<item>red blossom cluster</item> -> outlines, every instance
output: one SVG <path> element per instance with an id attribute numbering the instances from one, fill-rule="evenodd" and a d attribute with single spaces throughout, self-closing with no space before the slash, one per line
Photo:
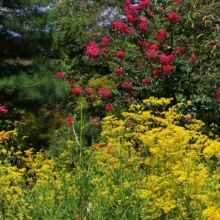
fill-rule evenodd
<path id="1" fill-rule="evenodd" d="M 93 94 L 95 92 L 90 88 L 85 88 L 84 91 L 89 95 Z"/>
<path id="2" fill-rule="evenodd" d="M 99 53 L 99 48 L 97 44 L 95 42 L 91 41 L 87 47 L 86 51 L 86 55 L 91 58 L 95 58 L 98 57 Z"/>
<path id="3" fill-rule="evenodd" d="M 153 70 L 150 75 L 153 76 L 162 76 L 163 74 L 161 67 L 160 69 Z"/>
<path id="4" fill-rule="evenodd" d="M 198 59 L 197 55 L 196 54 L 192 54 L 189 60 L 190 64 L 194 64 Z"/>
<path id="5" fill-rule="evenodd" d="M 176 71 L 176 67 L 169 64 L 163 64 L 161 68 L 155 69 L 157 70 L 152 71 L 150 75 L 153 76 L 157 76 L 168 75 Z"/>
<path id="6" fill-rule="evenodd" d="M 74 119 L 70 117 L 68 119 L 67 117 L 66 125 L 67 127 L 72 126 L 72 125 L 74 121 Z"/>
<path id="7" fill-rule="evenodd" d="M 158 33 L 157 38 L 156 36 L 156 41 L 162 44 L 165 44 L 165 42 L 166 44 L 167 34 L 165 30 L 160 30 Z"/>
<path id="8" fill-rule="evenodd" d="M 111 91 L 105 88 L 101 88 L 98 90 L 98 94 L 100 97 L 107 98 L 111 96 Z"/>
<path id="9" fill-rule="evenodd" d="M 120 32 L 125 34 L 128 35 L 128 36 L 133 34 L 134 32 L 134 27 L 130 27 L 126 24 L 120 21 L 115 21 L 111 23 L 111 26 L 113 30 L 117 30 L 120 31 Z"/>
<path id="10" fill-rule="evenodd" d="M 145 33 L 147 30 L 147 24 L 145 22 L 141 22 L 140 24 L 139 22 L 139 27 L 142 33 Z"/>
<path id="11" fill-rule="evenodd" d="M 126 52 L 122 50 L 121 50 L 119 51 L 118 52 L 118 57 L 124 57 L 126 54 Z"/>
<path id="12" fill-rule="evenodd" d="M 109 112 L 110 111 L 112 110 L 113 106 L 113 104 L 109 104 L 105 106 L 105 110 Z"/>
<path id="13" fill-rule="evenodd" d="M 93 125 L 98 125 L 99 121 L 99 119 L 97 118 L 92 118 L 91 116 L 90 121 Z"/>
<path id="14" fill-rule="evenodd" d="M 4 106 L 0 105 L 0 113 L 2 114 L 6 114 L 8 111 L 8 109 Z"/>
<path id="15" fill-rule="evenodd" d="M 124 5 L 123 6 L 123 10 L 125 14 L 129 14 L 133 15 L 137 12 L 136 11 L 145 6 L 149 7 L 147 8 L 150 9 L 149 4 L 150 6 L 150 0 L 143 0 L 139 1 L 137 5 L 132 5 L 132 4 L 131 0 L 126 0 Z"/>
<path id="16" fill-rule="evenodd" d="M 71 93 L 77 96 L 79 96 L 82 92 L 81 88 L 79 87 L 74 87 L 76 88 L 72 88 Z"/>
<path id="17" fill-rule="evenodd" d="M 146 50 L 144 53 L 147 58 L 152 59 L 156 59 L 158 57 L 159 51 L 159 47 L 155 44 L 151 44 L 153 45 L 149 45 L 148 48 L 146 44 L 145 46 Z"/>
<path id="18" fill-rule="evenodd" d="M 57 72 L 56 75 L 57 78 L 60 79 L 64 79 L 64 77 L 65 73 L 63 72 Z"/>
<path id="19" fill-rule="evenodd" d="M 150 0 L 142 0 L 138 2 L 138 6 L 139 8 L 145 6 L 150 5 Z"/>
<path id="20" fill-rule="evenodd" d="M 127 15 L 126 18 L 127 22 L 129 22 L 129 23 L 134 21 L 135 19 L 133 15 L 131 14 Z"/>
<path id="21" fill-rule="evenodd" d="M 123 82 L 122 84 L 121 82 L 121 87 L 124 88 L 129 89 L 133 87 L 133 83 L 131 82 Z"/>
<path id="22" fill-rule="evenodd" d="M 126 0 L 124 5 L 123 6 L 123 10 L 125 14 L 129 14 L 134 15 L 138 8 L 138 6 L 134 5 L 132 5 L 131 0 Z"/>
<path id="23" fill-rule="evenodd" d="M 120 74 L 124 73 L 124 70 L 121 68 L 116 68 L 115 67 L 114 72 L 119 75 Z"/>
<path id="24" fill-rule="evenodd" d="M 180 21 L 180 18 L 176 12 L 172 11 L 169 15 L 168 18 L 163 19 L 166 21 L 167 20 L 171 23 Z"/>
<path id="25" fill-rule="evenodd" d="M 172 54 L 168 55 L 164 54 L 161 54 L 157 56 L 160 58 L 160 64 L 172 63 L 174 59 L 174 55 Z"/>
<path id="26" fill-rule="evenodd" d="M 166 75 L 170 75 L 168 74 L 172 73 L 176 71 L 176 67 L 168 64 L 164 64 L 163 66 L 162 64 L 162 72 Z"/>
<path id="27" fill-rule="evenodd" d="M 178 55 L 185 52 L 185 47 L 181 46 L 181 47 L 175 49 L 172 53 L 176 55 Z"/>
<path id="28" fill-rule="evenodd" d="M 151 45 L 151 43 L 144 40 L 140 40 L 142 41 L 138 41 L 140 42 L 138 43 L 146 49 L 148 49 Z"/>
<path id="29" fill-rule="evenodd" d="M 102 44 L 103 46 L 107 46 L 109 44 L 110 40 L 109 38 L 105 37 L 103 37 L 102 40 Z"/>
<path id="30" fill-rule="evenodd" d="M 90 42 L 89 43 L 86 49 L 86 55 L 91 58 L 96 58 L 98 57 L 100 53 L 105 53 L 109 52 L 109 49 L 107 48 L 102 48 L 100 49 L 98 45 L 98 44 L 95 43 L 97 42 L 92 41 Z M 103 37 L 102 40 L 101 44 L 103 45 L 101 46 L 105 46 L 109 44 L 110 40 L 109 38 L 105 37 Z"/>
<path id="31" fill-rule="evenodd" d="M 150 84 L 151 80 L 147 78 L 145 78 L 141 80 L 142 84 L 142 86 L 148 86 Z"/>

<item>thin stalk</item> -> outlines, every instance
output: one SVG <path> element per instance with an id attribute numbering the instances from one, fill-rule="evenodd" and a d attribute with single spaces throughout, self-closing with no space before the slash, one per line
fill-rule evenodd
<path id="1" fill-rule="evenodd" d="M 82 154 L 81 149 L 82 151 L 82 143 L 83 139 L 82 141 L 83 135 L 83 128 L 82 113 L 82 107 L 81 105 L 80 114 L 80 138 L 79 153 L 79 162 L 81 165 L 81 160 Z"/>

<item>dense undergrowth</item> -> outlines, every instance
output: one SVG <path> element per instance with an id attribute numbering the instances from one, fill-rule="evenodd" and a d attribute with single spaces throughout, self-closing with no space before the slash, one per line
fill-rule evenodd
<path id="1" fill-rule="evenodd" d="M 53 28 L 59 32 L 51 46 L 46 48 L 28 65 L 22 64 L 20 58 L 3 60 L 0 65 L 2 69 L 0 115 L 0 218 L 5 220 L 48 219 L 80 220 L 85 219 L 117 219 L 134 220 L 159 219 L 220 220 L 219 198 L 220 194 L 220 116 L 219 31 L 219 14 L 220 4 L 216 1 L 147 0 L 133 1 L 127 0 L 119 7 L 120 1 L 84 1 L 84 5 L 77 1 L 69 0 L 60 2 L 53 9 Z M 113 11 L 114 17 L 98 18 L 105 10 Z M 109 21 L 109 25 L 103 23 L 102 27 L 98 26 L 103 19 Z M 21 68 L 25 71 L 20 74 Z"/>
<path id="2" fill-rule="evenodd" d="M 1 131 L 0 148 L 0 215 L 1 219 L 113 219 L 220 219 L 220 209 L 218 200 L 220 184 L 219 153 L 220 144 L 219 139 L 214 133 L 204 134 L 203 129 L 204 123 L 189 116 L 177 113 L 182 103 L 175 106 L 168 107 L 172 99 L 159 99 L 152 97 L 143 101 L 143 105 L 131 105 L 129 110 L 121 113 L 121 116 L 107 116 L 102 121 L 102 132 L 99 142 L 95 142 L 89 149 L 83 141 L 83 118 L 83 114 L 79 123 L 80 129 L 76 129 L 77 122 L 72 121 L 58 130 L 52 138 L 58 143 L 48 150 L 36 152 L 32 149 L 21 152 L 22 147 L 16 141 L 17 131 L 13 130 L 5 133 Z M 92 126 L 97 126 L 96 122 Z"/>

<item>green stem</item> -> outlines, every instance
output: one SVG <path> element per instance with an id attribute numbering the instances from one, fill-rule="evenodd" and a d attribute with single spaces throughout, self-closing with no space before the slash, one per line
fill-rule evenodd
<path id="1" fill-rule="evenodd" d="M 81 160 L 82 154 L 81 149 L 82 151 L 82 140 L 83 134 L 82 136 L 83 131 L 83 127 L 82 116 L 82 107 L 81 105 L 80 114 L 80 142 L 79 149 L 80 147 L 79 152 L 79 162 L 81 165 Z"/>

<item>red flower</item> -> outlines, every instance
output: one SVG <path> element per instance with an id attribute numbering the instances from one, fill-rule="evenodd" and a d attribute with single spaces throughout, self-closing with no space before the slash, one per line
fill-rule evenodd
<path id="1" fill-rule="evenodd" d="M 172 53 L 178 55 L 185 52 L 185 47 L 181 46 L 180 48 L 176 48 Z"/>
<path id="2" fill-rule="evenodd" d="M 103 37 L 102 40 L 102 45 L 104 46 L 108 45 L 108 44 L 110 41 L 110 39 L 106 37 Z"/>
<path id="3" fill-rule="evenodd" d="M 172 54 L 168 55 L 168 56 L 165 54 L 161 54 L 159 55 L 158 55 L 160 59 L 160 64 L 172 63 L 174 59 L 174 55 Z"/>
<path id="4" fill-rule="evenodd" d="M 133 22 L 134 20 L 134 19 L 133 15 L 130 14 L 126 16 L 127 20 L 127 22 Z"/>
<path id="5" fill-rule="evenodd" d="M 147 30 L 147 26 L 145 22 L 141 22 L 139 25 L 139 27 L 142 33 L 145 33 Z"/>
<path id="6" fill-rule="evenodd" d="M 122 57 L 126 55 L 126 52 L 125 52 L 121 50 L 119 51 L 118 52 L 118 57 Z"/>
<path id="7" fill-rule="evenodd" d="M 146 48 L 144 49 L 149 49 L 149 48 L 151 45 L 151 43 L 144 40 L 142 40 L 138 43 L 142 46 Z"/>
<path id="8" fill-rule="evenodd" d="M 93 94 L 94 91 L 90 88 L 86 88 L 84 89 L 87 94 L 89 95 Z"/>
<path id="9" fill-rule="evenodd" d="M 220 87 L 219 87 L 216 93 L 216 97 L 220 102 Z"/>
<path id="10" fill-rule="evenodd" d="M 73 122 L 74 122 L 73 118 L 69 118 L 71 117 L 67 118 L 66 126 L 72 126 Z"/>
<path id="11" fill-rule="evenodd" d="M 121 68 L 115 68 L 114 71 L 116 74 L 120 74 L 124 73 L 124 70 Z"/>
<path id="12" fill-rule="evenodd" d="M 158 51 L 159 49 L 157 44 L 153 44 L 149 47 L 149 51 L 150 50 Z"/>
<path id="13" fill-rule="evenodd" d="M 111 96 L 111 91 L 106 89 L 107 88 L 101 88 L 98 90 L 98 94 L 100 97 L 107 98 Z"/>
<path id="14" fill-rule="evenodd" d="M 121 82 L 121 87 L 128 89 L 132 88 L 133 86 L 132 82 L 123 82 L 122 84 Z"/>
<path id="15" fill-rule="evenodd" d="M 64 79 L 64 77 L 65 73 L 63 72 L 57 72 L 56 75 L 58 79 Z"/>
<path id="16" fill-rule="evenodd" d="M 138 2 L 138 7 L 140 8 L 144 6 L 145 5 L 149 5 L 150 4 L 150 0 L 143 0 Z"/>
<path id="17" fill-rule="evenodd" d="M 6 114 L 8 112 L 8 108 L 7 110 L 5 106 L 1 106 L 0 104 L 0 113 L 2 114 Z"/>
<path id="18" fill-rule="evenodd" d="M 142 78 L 142 86 L 146 86 L 149 85 L 150 81 L 148 78 L 144 78 L 143 80 Z"/>
<path id="19" fill-rule="evenodd" d="M 125 14 L 130 14 L 134 15 L 136 11 L 138 8 L 138 6 L 132 5 L 131 1 L 130 0 L 126 0 L 124 5 L 123 6 L 123 10 Z"/>
<path id="20" fill-rule="evenodd" d="M 97 118 L 90 118 L 90 122 L 94 125 L 98 125 L 99 121 L 99 119 Z"/>
<path id="21" fill-rule="evenodd" d="M 166 43 L 167 35 L 166 31 L 164 30 L 160 30 L 157 36 L 156 41 L 162 44 L 165 44 Z"/>
<path id="22" fill-rule="evenodd" d="M 73 88 L 72 87 L 71 93 L 77 96 L 79 96 L 82 92 L 81 88 L 77 87 Z"/>
<path id="23" fill-rule="evenodd" d="M 99 49 L 97 44 L 96 43 L 92 41 L 92 43 L 91 41 L 87 47 L 86 51 L 86 55 L 91 58 L 95 58 L 98 57 L 99 53 Z"/>
<path id="24" fill-rule="evenodd" d="M 162 67 L 162 71 L 166 74 L 170 74 L 171 72 L 175 72 L 176 68 L 177 67 L 168 64 L 164 64 Z"/>
<path id="25" fill-rule="evenodd" d="M 191 64 L 195 63 L 198 59 L 198 57 L 194 54 L 192 54 L 189 60 L 189 61 Z"/>
<path id="26" fill-rule="evenodd" d="M 111 111 L 113 107 L 113 105 L 111 104 L 109 104 L 105 106 L 105 110 L 107 111 Z"/>
<path id="27" fill-rule="evenodd" d="M 153 76 L 162 76 L 162 70 L 161 69 L 157 69 L 153 71 L 152 71 L 150 75 Z"/>
<path id="28" fill-rule="evenodd" d="M 123 23 L 124 22 L 117 21 L 115 21 L 111 23 L 111 25 L 114 31 L 115 30 L 119 30 L 121 32 L 126 34 L 127 35 L 131 34 L 130 33 L 128 25 Z"/>
<path id="29" fill-rule="evenodd" d="M 180 21 L 180 19 L 176 12 L 172 11 L 169 15 L 168 17 L 168 21 L 171 23 L 175 22 L 176 21 Z"/>
<path id="30" fill-rule="evenodd" d="M 156 59 L 158 56 L 159 49 L 157 45 L 156 44 L 152 44 L 147 50 L 144 54 L 150 59 Z"/>

